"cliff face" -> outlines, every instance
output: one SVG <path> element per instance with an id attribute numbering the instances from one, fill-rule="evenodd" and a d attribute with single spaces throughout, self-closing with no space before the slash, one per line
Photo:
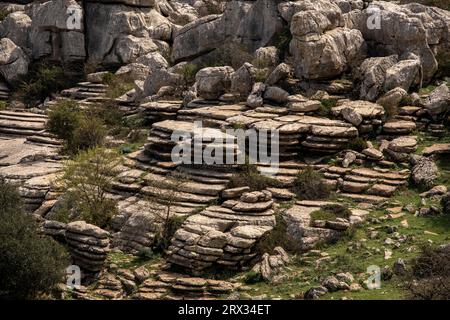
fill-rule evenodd
<path id="1" fill-rule="evenodd" d="M 27 6 L 8 5 L 7 10 L 16 12 L 4 18 L 0 25 L 0 38 L 8 38 L 24 51 L 31 60 L 47 57 L 65 62 L 86 61 L 96 65 L 115 66 L 137 62 L 138 58 L 147 54 L 158 52 L 172 64 L 190 60 L 198 65 L 211 64 L 234 64 L 234 68 L 245 62 L 251 62 L 256 51 L 260 48 L 275 45 L 282 49 L 284 58 L 295 66 L 295 75 L 300 79 L 330 79 L 359 66 L 365 57 L 398 55 L 400 60 L 408 59 L 413 55 L 420 60 L 425 81 L 429 80 L 437 69 L 436 55 L 449 51 L 449 35 L 450 17 L 447 11 L 418 4 L 399 5 L 383 1 L 370 4 L 360 0 L 332 0 L 281 2 L 269 0 L 217 2 L 213 1 L 177 1 L 127 0 L 99 1 L 52 0 L 54 1 L 16 1 L 20 3 L 30 2 Z"/>

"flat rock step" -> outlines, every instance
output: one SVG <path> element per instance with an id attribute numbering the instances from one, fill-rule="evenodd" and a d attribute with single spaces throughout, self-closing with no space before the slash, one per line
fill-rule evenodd
<path id="1" fill-rule="evenodd" d="M 45 115 L 34 113 L 22 111 L 3 110 L 0 110 L 0 115 L 9 116 L 11 116 L 23 118 L 39 118 L 46 119 L 49 118 Z"/>
<path id="2" fill-rule="evenodd" d="M 363 202 L 376 204 L 385 201 L 389 200 L 389 198 L 385 197 L 370 195 L 353 194 L 347 193 L 340 193 L 339 196 L 345 197 L 357 202 Z"/>

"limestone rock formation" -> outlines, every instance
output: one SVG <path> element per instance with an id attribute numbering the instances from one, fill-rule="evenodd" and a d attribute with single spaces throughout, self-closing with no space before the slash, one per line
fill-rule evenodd
<path id="1" fill-rule="evenodd" d="M 97 272 L 102 270 L 107 254 L 109 251 L 109 233 L 96 226 L 88 224 L 83 221 L 78 221 L 67 224 L 65 235 L 74 264 L 79 266 L 83 270 L 90 272 Z"/>
<path id="2" fill-rule="evenodd" d="M 10 84 L 19 79 L 20 76 L 27 74 L 29 62 L 28 58 L 21 48 L 17 46 L 14 42 L 7 38 L 0 39 L 0 73 L 3 78 Z"/>

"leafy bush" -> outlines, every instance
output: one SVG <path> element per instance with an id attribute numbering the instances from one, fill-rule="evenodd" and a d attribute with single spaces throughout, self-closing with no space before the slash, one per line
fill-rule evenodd
<path id="1" fill-rule="evenodd" d="M 2 22 L 10 13 L 10 11 L 4 8 L 3 8 L 1 9 L 0 10 L 0 22 Z"/>
<path id="2" fill-rule="evenodd" d="M 69 140 L 67 145 L 69 152 L 76 153 L 81 150 L 86 150 L 102 146 L 104 143 L 105 138 L 107 134 L 107 131 L 101 119 L 94 117 L 83 117 L 79 125 L 75 130 L 73 134 L 73 138 Z"/>
<path id="3" fill-rule="evenodd" d="M 279 213 L 276 217 L 276 224 L 274 228 L 268 233 L 257 243 L 255 251 L 257 254 L 262 255 L 265 253 L 272 253 L 274 248 L 278 247 L 278 246 L 282 247 L 287 251 L 293 253 L 297 253 L 301 250 L 299 244 L 288 236 L 287 228 L 287 224 L 283 217 Z"/>
<path id="4" fill-rule="evenodd" d="M 103 78 L 103 82 L 108 85 L 108 89 L 106 91 L 105 96 L 110 99 L 115 99 L 123 95 L 134 88 L 134 81 L 126 76 L 118 76 L 111 73 L 107 73 Z"/>
<path id="5" fill-rule="evenodd" d="M 170 246 L 171 240 L 176 231 L 179 229 L 186 219 L 186 217 L 173 215 L 168 218 L 166 227 L 164 225 L 163 231 L 157 235 L 157 238 L 155 244 L 155 250 L 164 252 L 163 251 L 165 250 Z"/>
<path id="6" fill-rule="evenodd" d="M 332 98 L 328 98 L 330 99 L 323 99 L 319 101 L 321 101 L 321 105 L 318 111 L 319 115 L 323 117 L 330 117 L 331 115 L 331 109 L 337 105 L 337 100 Z"/>
<path id="7" fill-rule="evenodd" d="M 196 74 L 197 73 L 199 69 L 197 65 L 188 63 L 182 67 L 181 74 L 183 78 L 183 81 L 186 87 L 188 87 L 194 83 Z"/>
<path id="8" fill-rule="evenodd" d="M 279 51 L 281 55 L 280 59 L 281 58 L 284 59 L 287 55 L 289 48 L 290 43 L 292 39 L 292 35 L 290 31 L 290 29 L 288 25 L 286 25 L 278 35 L 275 41 L 275 45 Z"/>
<path id="9" fill-rule="evenodd" d="M 244 276 L 243 281 L 245 284 L 249 284 L 249 285 L 258 283 L 263 281 L 262 275 L 260 273 L 253 271 L 248 271 Z"/>
<path id="10" fill-rule="evenodd" d="M 319 210 L 312 212 L 310 216 L 312 222 L 319 220 L 334 221 L 338 218 L 343 218 L 347 219 L 351 216 L 351 211 L 346 207 L 341 205 L 335 204 L 337 205 L 328 205 L 324 206 Z"/>
<path id="11" fill-rule="evenodd" d="M 417 300 L 446 300 L 450 299 L 450 246 L 442 247 L 433 247 L 429 245 L 422 247 L 420 255 L 412 261 L 412 265 L 411 270 L 407 276 L 410 280 L 407 286 L 411 298 Z"/>
<path id="12" fill-rule="evenodd" d="M 61 139 L 65 141 L 65 151 L 70 154 L 75 154 L 81 150 L 85 150 L 101 146 L 103 145 L 107 132 L 103 119 L 99 118 L 95 112 L 95 111 L 86 112 L 79 109 L 75 101 L 69 100 L 62 100 L 50 110 L 47 125 L 47 129 L 51 132 L 55 134 Z"/>
<path id="13" fill-rule="evenodd" d="M 348 149 L 354 150 L 360 152 L 367 148 L 368 146 L 367 141 L 364 139 L 360 137 L 358 137 L 353 139 L 352 139 L 348 142 L 347 146 L 347 150 Z"/>
<path id="14" fill-rule="evenodd" d="M 65 267 L 68 263 L 68 256 L 62 247 L 49 237 L 39 235 L 37 225 L 31 215 L 25 214 L 22 209 L 20 196 L 16 188 L 0 179 L 0 275 L 0 298 L 13 299 L 29 299 L 38 298 L 42 295 L 48 293 L 63 279 Z"/>
<path id="15" fill-rule="evenodd" d="M 265 189 L 269 187 L 276 187 L 281 184 L 276 180 L 267 176 L 260 174 L 255 165 L 250 165 L 248 164 L 244 166 L 243 171 L 232 175 L 228 184 L 228 188 L 235 188 L 248 186 L 253 191 L 260 191 Z"/>
<path id="16" fill-rule="evenodd" d="M 42 101 L 51 95 L 71 86 L 75 84 L 77 81 L 76 77 L 67 77 L 62 67 L 45 61 L 41 61 L 31 65 L 28 73 L 19 80 L 17 82 L 14 86 L 16 89 L 16 94 L 28 104 L 32 105 Z"/>
<path id="17" fill-rule="evenodd" d="M 81 112 L 78 107 L 75 101 L 71 100 L 60 100 L 56 105 L 51 107 L 48 116 L 48 120 L 46 125 L 48 131 L 56 135 L 61 139 L 69 141 L 73 138 L 74 132 L 79 125 L 81 121 Z"/>
<path id="18" fill-rule="evenodd" d="M 62 174 L 58 180 L 58 186 L 67 192 L 67 197 L 66 201 L 70 201 L 72 210 L 72 216 L 103 228 L 109 225 L 110 219 L 117 213 L 117 202 L 108 196 L 107 191 L 111 189 L 112 183 L 115 177 L 119 173 L 118 166 L 122 163 L 121 158 L 116 152 L 101 148 L 82 151 L 72 161 L 68 161 L 65 166 Z"/>
<path id="19" fill-rule="evenodd" d="M 7 102 L 3 101 L 0 101 L 0 110 L 6 109 L 8 105 Z"/>
<path id="20" fill-rule="evenodd" d="M 298 173 L 295 179 L 293 188 L 293 192 L 296 194 L 298 199 L 303 200 L 313 200 L 324 199 L 328 198 L 331 194 L 331 188 L 324 180 L 322 174 L 316 171 L 312 167 L 307 167 L 306 169 Z"/>

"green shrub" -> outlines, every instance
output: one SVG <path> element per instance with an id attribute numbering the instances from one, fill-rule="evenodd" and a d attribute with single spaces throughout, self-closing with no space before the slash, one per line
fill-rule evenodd
<path id="1" fill-rule="evenodd" d="M 323 117 L 331 117 L 331 109 L 337 106 L 337 100 L 332 98 L 328 98 L 330 99 L 324 99 L 320 100 L 321 102 L 321 106 L 318 111 L 319 115 Z"/>
<path id="2" fill-rule="evenodd" d="M 245 284 L 249 284 L 249 285 L 258 283 L 263 281 L 262 275 L 258 272 L 252 271 L 248 271 L 244 276 L 243 281 Z"/>
<path id="3" fill-rule="evenodd" d="M 421 254 L 411 262 L 411 268 L 406 277 L 408 281 L 407 288 L 411 299 L 420 300 L 450 300 L 450 247 L 433 247 L 429 245 L 421 247 Z"/>
<path id="4" fill-rule="evenodd" d="M 48 116 L 48 120 L 46 125 L 48 131 L 58 136 L 59 138 L 67 141 L 72 139 L 75 129 L 79 126 L 81 119 L 81 112 L 78 107 L 75 101 L 71 100 L 60 100 L 56 105 L 52 106 L 49 112 Z"/>
<path id="5" fill-rule="evenodd" d="M 86 150 L 94 148 L 103 146 L 105 138 L 107 134 L 107 130 L 103 123 L 101 119 L 94 117 L 83 117 L 78 127 L 74 130 L 72 139 L 68 141 L 67 145 L 67 149 L 70 153 L 75 154 L 81 150 Z"/>
<path id="6" fill-rule="evenodd" d="M 103 83 L 109 85 L 104 96 L 110 99 L 115 99 L 123 95 L 134 88 L 134 84 L 133 80 L 126 76 L 118 76 L 111 73 L 107 73 L 103 78 Z"/>
<path id="7" fill-rule="evenodd" d="M 0 22 L 2 22 L 10 13 L 10 11 L 5 9 L 5 8 L 1 9 L 0 10 Z"/>
<path id="8" fill-rule="evenodd" d="M 436 78 L 442 79 L 450 76 L 450 53 L 446 52 L 442 53 L 439 53 L 436 57 L 436 58 L 438 62 L 438 70 L 436 74 Z"/>
<path id="9" fill-rule="evenodd" d="M 279 51 L 282 59 L 287 56 L 289 50 L 289 46 L 292 39 L 292 35 L 290 31 L 290 29 L 288 25 L 287 24 L 277 36 L 276 35 L 275 45 Z"/>
<path id="10" fill-rule="evenodd" d="M 367 148 L 368 146 L 367 142 L 364 138 L 358 137 L 353 139 L 352 139 L 348 142 L 347 146 L 347 150 L 348 149 L 354 150 L 360 152 Z"/>
<path id="11" fill-rule="evenodd" d="M 228 184 L 228 188 L 235 188 L 248 186 L 253 191 L 260 191 L 265 189 L 269 187 L 275 187 L 280 186 L 279 182 L 273 178 L 263 175 L 258 171 L 256 166 L 248 164 L 244 166 L 243 171 L 232 175 Z"/>
<path id="12" fill-rule="evenodd" d="M 298 199 L 303 200 L 315 200 L 324 199 L 328 198 L 331 194 L 331 188 L 324 180 L 322 174 L 316 171 L 312 167 L 308 167 L 297 174 L 294 182 L 293 191 L 296 195 Z"/>
<path id="13" fill-rule="evenodd" d="M 38 227 L 32 216 L 24 213 L 21 206 L 20 196 L 17 189 L 4 181 L 0 179 L 0 295 L 0 299 L 30 299 L 42 297 L 42 295 L 47 294 L 59 283 L 63 280 L 65 268 L 68 264 L 68 258 L 65 250 L 50 237 L 38 235 Z"/>
<path id="14" fill-rule="evenodd" d="M 188 217 L 184 216 L 180 216 L 172 215 L 168 220 L 166 226 L 164 226 L 163 231 L 157 235 L 157 236 L 154 248 L 158 251 L 163 252 L 170 246 L 171 240 L 176 231 L 180 228 L 186 219 Z"/>
<path id="15" fill-rule="evenodd" d="M 45 61 L 41 61 L 31 65 L 27 74 L 20 79 L 14 86 L 16 93 L 25 103 L 32 105 L 42 101 L 51 95 L 69 87 L 75 84 L 77 81 L 76 77 L 66 75 L 62 67 Z"/>
<path id="16" fill-rule="evenodd" d="M 324 206 L 320 209 L 311 213 L 310 218 L 311 216 L 311 222 L 318 221 L 316 220 L 334 221 L 338 218 L 343 218 L 347 219 L 351 216 L 351 212 L 347 207 L 337 204 L 335 205 L 328 205 Z"/>
<path id="17" fill-rule="evenodd" d="M 67 192 L 67 200 L 72 204 L 72 208 L 74 219 L 81 219 L 103 228 L 108 226 L 111 218 L 117 213 L 117 205 L 116 201 L 110 198 L 107 193 L 111 188 L 115 176 L 119 173 L 118 167 L 122 162 L 120 155 L 114 151 L 101 148 L 85 150 L 80 152 L 73 160 L 67 162 L 61 175 L 58 180 L 58 186 Z"/>
<path id="18" fill-rule="evenodd" d="M 266 81 L 269 74 L 269 70 L 266 68 L 262 68 L 264 69 L 256 69 L 255 75 L 254 78 L 255 82 L 262 82 L 264 83 Z"/>
<path id="19" fill-rule="evenodd" d="M 181 74 L 183 78 L 183 81 L 186 87 L 188 87 L 194 83 L 196 74 L 198 71 L 199 70 L 197 65 L 188 63 L 182 67 Z"/>
<path id="20" fill-rule="evenodd" d="M 7 109 L 8 105 L 6 101 L 0 101 L 0 110 L 2 110 Z"/>
<path id="21" fill-rule="evenodd" d="M 288 236 L 287 226 L 288 226 L 284 218 L 279 214 L 276 217 L 276 224 L 274 228 L 268 233 L 262 237 L 256 246 L 255 251 L 258 255 L 262 255 L 265 253 L 273 254 L 273 249 L 279 246 L 284 248 L 287 251 L 293 253 L 298 253 L 301 249 L 299 244 Z"/>

